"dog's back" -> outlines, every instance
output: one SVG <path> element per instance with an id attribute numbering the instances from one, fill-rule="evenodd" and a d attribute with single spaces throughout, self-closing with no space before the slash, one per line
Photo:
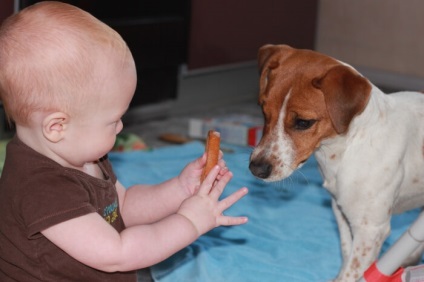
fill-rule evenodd
<path id="1" fill-rule="evenodd" d="M 401 92 L 388 95 L 388 98 L 393 100 L 393 114 L 392 123 L 397 124 L 386 140 L 390 144 L 390 136 L 394 136 L 404 133 L 403 138 L 405 139 L 404 158 L 400 160 L 405 174 L 398 200 L 394 208 L 393 212 L 398 213 L 412 208 L 424 206 L 424 94 L 417 92 Z M 404 127 L 403 131 L 398 129 Z M 401 137 L 395 139 L 401 139 Z"/>

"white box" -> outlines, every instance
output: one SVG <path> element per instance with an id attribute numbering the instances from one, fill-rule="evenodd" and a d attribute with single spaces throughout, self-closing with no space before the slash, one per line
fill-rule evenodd
<path id="1" fill-rule="evenodd" d="M 221 133 L 221 142 L 238 145 L 253 146 L 257 145 L 262 135 L 263 123 L 263 119 L 258 117 L 254 117 L 247 115 L 240 115 L 236 114 L 234 115 L 230 115 L 213 118 L 193 118 L 189 120 L 189 136 L 193 138 L 206 138 L 208 130 L 215 130 Z"/>

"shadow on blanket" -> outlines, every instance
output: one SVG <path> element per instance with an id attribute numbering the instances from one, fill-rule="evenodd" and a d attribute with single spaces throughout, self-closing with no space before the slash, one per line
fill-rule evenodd
<path id="1" fill-rule="evenodd" d="M 311 158 L 301 169 L 288 179 L 278 183 L 266 183 L 254 178 L 248 170 L 248 161 L 251 150 L 245 147 L 238 147 L 223 144 L 234 152 L 226 153 L 224 157 L 234 176 L 224 192 L 225 196 L 243 186 L 249 187 L 249 194 L 225 213 L 231 215 L 245 215 L 249 217 L 249 222 L 242 226 L 217 228 L 204 235 L 192 244 L 161 263 L 152 267 L 152 274 L 155 280 L 163 282 L 186 281 L 229 281 L 233 282 L 262 281 L 327 281 L 336 275 L 341 264 L 338 232 L 336 223 L 332 213 L 330 196 L 322 187 L 322 179 L 319 173 L 315 159 Z M 183 145 L 166 147 L 146 152 L 142 151 L 119 153 L 111 153 L 109 157 L 120 180 L 126 187 L 138 183 L 157 183 L 177 175 L 188 162 L 198 157 L 203 153 L 204 147 L 199 141 Z M 414 210 L 403 214 L 394 216 L 392 220 L 392 233 L 383 246 L 383 252 L 401 235 L 418 215 L 418 211 Z"/>

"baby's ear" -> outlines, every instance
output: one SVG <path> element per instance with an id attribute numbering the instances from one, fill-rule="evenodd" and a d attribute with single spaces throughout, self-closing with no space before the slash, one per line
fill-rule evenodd
<path id="1" fill-rule="evenodd" d="M 51 142 L 56 143 L 63 139 L 69 119 L 68 115 L 62 112 L 55 112 L 46 116 L 43 120 L 43 129 L 42 127 L 44 137 L 50 141 Z"/>

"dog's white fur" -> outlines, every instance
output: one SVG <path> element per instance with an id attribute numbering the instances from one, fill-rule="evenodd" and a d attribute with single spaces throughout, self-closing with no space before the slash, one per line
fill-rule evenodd
<path id="1" fill-rule="evenodd" d="M 314 152 L 324 179 L 324 186 L 332 196 L 332 205 L 339 227 L 343 260 L 343 264 L 336 281 L 355 281 L 362 277 L 363 273 L 376 259 L 383 243 L 390 232 L 390 221 L 392 213 L 397 213 L 424 205 L 424 94 L 417 92 L 402 92 L 386 95 L 351 67 L 327 56 L 308 50 L 297 50 L 285 45 L 266 45 L 259 50 L 259 65 L 261 72 L 259 104 L 261 104 L 265 118 L 264 134 L 261 141 L 252 153 L 250 167 L 253 174 L 267 181 L 276 181 L 286 178 L 296 169 Z"/>

